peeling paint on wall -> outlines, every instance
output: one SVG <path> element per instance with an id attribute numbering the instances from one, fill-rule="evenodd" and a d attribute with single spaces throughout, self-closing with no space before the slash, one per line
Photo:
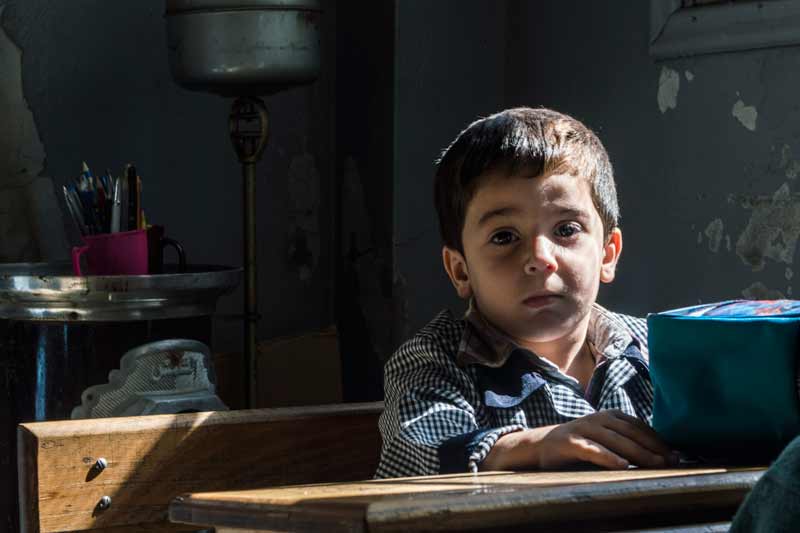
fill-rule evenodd
<path id="1" fill-rule="evenodd" d="M 692 82 L 694 80 L 695 76 L 691 71 L 686 70 L 685 72 L 685 76 L 688 82 Z"/>
<path id="2" fill-rule="evenodd" d="M 780 291 L 769 288 L 759 281 L 752 284 L 743 290 L 741 294 L 747 299 L 768 300 L 783 299 L 786 297 Z"/>
<path id="3" fill-rule="evenodd" d="M 724 229 L 723 222 L 719 217 L 710 222 L 705 230 L 705 234 L 708 239 L 709 250 L 714 253 L 718 252 L 722 238 Z"/>
<path id="4" fill-rule="evenodd" d="M 289 265 L 302 281 L 309 281 L 319 259 L 320 251 L 319 211 L 320 195 L 320 177 L 313 155 L 305 151 L 301 154 L 293 157 L 288 172 L 289 222 L 287 230 L 288 246 L 287 252 Z"/>
<path id="5" fill-rule="evenodd" d="M 22 53 L 0 24 L 0 116 L 2 120 L 0 131 L 0 260 L 13 262 L 66 259 L 68 248 L 61 215 L 52 181 L 48 178 L 39 176 L 43 170 L 46 156 L 33 116 L 23 92 L 22 75 Z M 5 5 L 0 5 L 0 20 L 2 20 Z"/>
<path id="6" fill-rule="evenodd" d="M 787 178 L 794 179 L 800 174 L 800 162 L 794 160 L 790 146 L 786 144 L 782 145 L 779 168 L 783 170 Z"/>
<path id="7" fill-rule="evenodd" d="M 4 73 L 0 80 L 0 114 L 3 118 L 3 126 L 0 130 L 0 167 L 3 171 L 0 175 L 0 186 L 9 188 L 26 186 L 42 172 L 46 156 L 31 112 L 23 92 L 21 69 L 22 53 L 0 24 L 0 72 Z M 0 21 L 6 6 L 0 4 Z"/>
<path id="8" fill-rule="evenodd" d="M 666 67 L 662 67 L 660 75 L 657 97 L 658 106 L 662 114 L 669 109 L 675 109 L 677 106 L 677 99 L 680 87 L 680 76 L 678 72 Z"/>
<path id="9" fill-rule="evenodd" d="M 790 192 L 788 183 L 784 183 L 772 196 L 748 197 L 739 198 L 740 204 L 746 209 L 753 210 L 747 226 L 738 239 L 736 245 L 736 252 L 743 262 L 755 271 L 763 269 L 767 258 L 791 265 L 797 246 L 797 240 L 800 235 L 800 194 Z"/>
<path id="10" fill-rule="evenodd" d="M 777 290 L 768 288 L 765 284 L 759 281 L 752 284 L 748 287 L 742 290 L 742 294 L 745 298 L 750 299 L 768 300 L 781 299 L 785 298 L 784 294 Z"/>
<path id="11" fill-rule="evenodd" d="M 758 114 L 757 109 L 753 106 L 746 106 L 740 98 L 734 105 L 732 109 L 732 115 L 746 128 L 751 131 L 756 131 L 756 123 Z"/>

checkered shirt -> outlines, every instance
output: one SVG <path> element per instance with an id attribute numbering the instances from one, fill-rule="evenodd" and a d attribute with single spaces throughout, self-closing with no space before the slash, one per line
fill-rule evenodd
<path id="1" fill-rule="evenodd" d="M 611 312 L 595 304 L 591 312 L 587 340 L 597 363 L 585 392 L 574 378 L 561 372 L 556 365 L 515 344 L 483 320 L 472 306 L 463 319 L 456 319 L 450 311 L 443 311 L 417 334 L 398 348 L 385 367 L 385 408 L 379 422 L 383 446 L 376 478 L 382 478 L 476 471 L 498 439 L 508 433 L 524 429 L 564 423 L 603 409 L 617 409 L 651 423 L 653 390 L 648 369 L 646 320 Z"/>

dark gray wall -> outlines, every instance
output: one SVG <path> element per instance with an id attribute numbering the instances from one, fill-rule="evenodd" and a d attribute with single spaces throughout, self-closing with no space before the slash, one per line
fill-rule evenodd
<path id="1" fill-rule="evenodd" d="M 502 108 L 507 75 L 504 57 L 506 44 L 506 3 L 481 0 L 441 0 L 434 2 L 422 0 L 397 1 L 396 52 L 396 77 L 394 183 L 395 264 L 397 277 L 404 290 L 398 297 L 403 310 L 403 328 L 398 335 L 399 342 L 421 327 L 444 307 L 462 308 L 442 268 L 441 247 L 432 196 L 434 162 L 441 152 L 469 122 Z"/>
<path id="2" fill-rule="evenodd" d="M 340 251 L 335 277 L 336 297 L 336 315 L 342 367 L 344 401 L 377 400 L 383 398 L 382 375 L 382 359 L 393 351 L 398 327 L 403 323 L 401 309 L 394 303 L 402 301 L 402 288 L 393 276 L 394 257 L 393 236 L 393 188 L 394 112 L 395 2 L 391 0 L 351 0 L 337 5 L 336 50 L 336 134 L 337 182 L 334 187 L 337 207 L 335 249 Z"/>

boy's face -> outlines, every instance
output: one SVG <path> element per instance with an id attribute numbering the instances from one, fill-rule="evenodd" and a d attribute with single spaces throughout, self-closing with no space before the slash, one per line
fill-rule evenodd
<path id="1" fill-rule="evenodd" d="M 589 181 L 574 176 L 555 174 L 530 178 L 523 173 L 509 176 L 498 171 L 487 173 L 467 208 L 462 236 L 464 255 L 445 246 L 443 253 L 445 267 L 461 298 L 474 296 L 481 313 L 493 324 L 518 341 L 533 343 L 551 342 L 585 332 L 590 310 L 596 298 L 600 281 L 611 282 L 622 246 L 621 233 L 617 228 L 606 241 L 601 219 L 593 204 Z"/>

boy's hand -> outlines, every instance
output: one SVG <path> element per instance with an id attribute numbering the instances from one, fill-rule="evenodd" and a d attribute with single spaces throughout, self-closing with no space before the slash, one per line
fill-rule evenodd
<path id="1" fill-rule="evenodd" d="M 590 462 L 610 469 L 625 468 L 632 464 L 642 467 L 666 467 L 671 461 L 671 450 L 660 439 L 653 429 L 640 419 L 625 414 L 618 410 L 604 410 L 552 428 L 537 444 L 539 469 L 555 468 L 579 461 Z"/>
<path id="2" fill-rule="evenodd" d="M 645 422 L 616 410 L 604 410 L 560 425 L 537 428 L 507 434 L 499 439 L 481 466 L 485 470 L 524 468 L 553 469 L 584 461 L 611 469 L 623 469 L 632 464 L 642 467 L 661 467 L 676 463 L 671 450 Z"/>

